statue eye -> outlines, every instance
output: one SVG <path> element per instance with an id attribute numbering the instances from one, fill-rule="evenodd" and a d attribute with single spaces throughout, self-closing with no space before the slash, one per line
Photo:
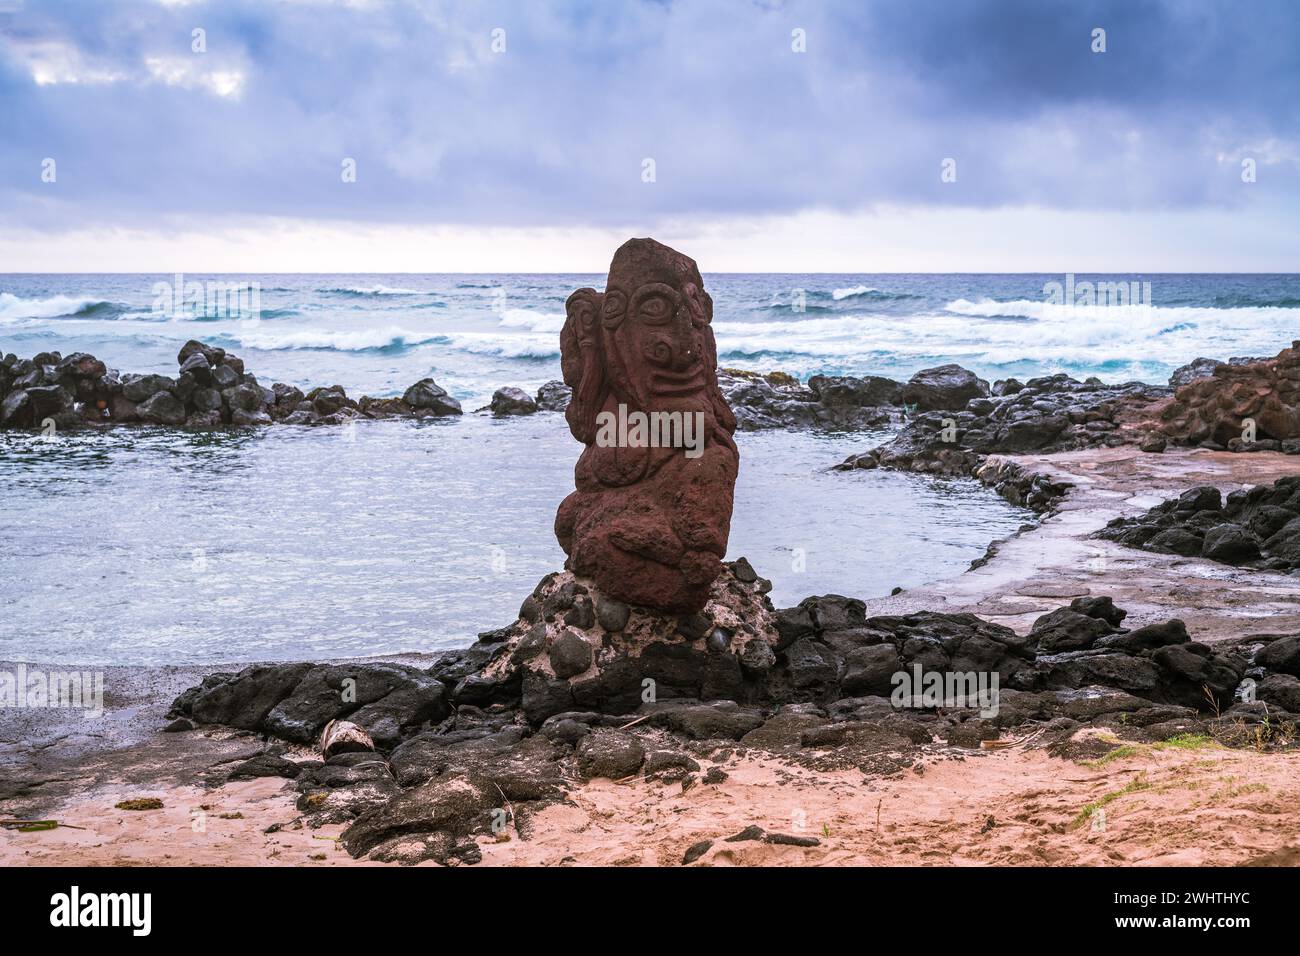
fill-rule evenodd
<path id="1" fill-rule="evenodd" d="M 660 324 L 666 322 L 671 318 L 673 311 L 673 305 L 665 297 L 653 295 L 643 299 L 639 306 L 638 314 L 643 321 L 652 324 Z"/>

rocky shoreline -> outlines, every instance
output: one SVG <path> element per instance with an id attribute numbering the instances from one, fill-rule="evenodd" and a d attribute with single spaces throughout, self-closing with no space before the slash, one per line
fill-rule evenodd
<path id="1" fill-rule="evenodd" d="M 1226 499 L 1212 486 L 1192 488 L 1177 498 L 1165 501 L 1136 518 L 1116 518 L 1097 536 L 1134 548 L 1185 556 L 1198 556 L 1239 567 L 1294 573 L 1300 570 L 1300 475 L 1230 493 Z"/>
<path id="2" fill-rule="evenodd" d="M 1073 759 L 1097 759 L 1122 746 L 1196 740 L 1290 749 L 1300 710 L 1300 638 L 1261 634 L 1211 646 L 1196 642 L 1180 619 L 1125 629 L 1126 612 L 1106 597 L 1084 597 L 1042 616 L 1023 634 L 973 615 L 935 612 L 868 616 L 863 601 L 832 595 L 809 598 L 793 608 L 775 609 L 765 595 L 768 585 L 742 558 L 728 566 L 703 614 L 677 618 L 612 602 L 566 572 L 546 577 L 524 603 L 519 620 L 423 668 L 393 665 L 263 665 L 209 677 L 176 699 L 170 731 L 191 731 L 196 724 L 223 724 L 292 744 L 311 744 L 331 722 L 346 719 L 366 732 L 373 744 L 312 760 L 286 760 L 281 743 L 231 768 L 228 779 L 279 775 L 295 780 L 300 815 L 290 826 L 345 825 L 340 842 L 351 855 L 386 862 L 477 862 L 477 839 L 519 825 L 590 778 L 647 778 L 688 788 L 722 783 L 726 771 L 702 772 L 700 760 L 751 749 L 774 751 L 811 766 L 853 766 L 867 773 L 904 771 L 936 747 L 981 750 L 1032 732 L 1037 746 Z M 891 699 L 896 673 L 996 672 L 1002 690 L 993 714 L 963 700 L 920 706 Z M 734 839 L 783 839 L 763 831 Z M 1105 734 L 1079 738 L 1085 727 Z"/>
<path id="3" fill-rule="evenodd" d="M 461 403 L 429 377 L 411 385 L 400 398 L 349 397 L 341 385 L 320 386 L 306 391 L 280 382 L 264 387 L 238 355 L 191 339 L 177 354 L 177 375 L 123 374 L 88 353 L 43 352 L 24 360 L 11 353 L 0 357 L 0 427 L 36 429 L 52 421 L 57 428 L 80 428 L 139 423 L 193 429 L 258 426 L 271 424 L 336 425 L 359 419 L 446 417 L 464 414 Z M 907 384 L 876 376 L 812 376 L 806 384 L 783 372 L 756 373 L 738 369 L 719 369 L 719 386 L 735 412 L 739 429 L 812 428 L 840 431 L 873 430 L 898 427 L 910 408 L 956 408 L 979 392 L 975 375 L 955 365 L 920 371 Z M 549 381 L 533 395 L 511 385 L 496 389 L 489 404 L 475 411 L 502 416 L 528 415 L 540 411 L 564 411 L 573 391 L 562 381 Z"/>
<path id="4" fill-rule="evenodd" d="M 402 418 L 417 419 L 463 415 L 461 403 L 429 377 L 412 384 L 400 398 L 349 397 L 342 385 L 322 386 L 307 391 L 280 382 L 265 388 L 237 355 L 191 339 L 177 353 L 178 373 L 175 377 L 153 374 L 121 374 L 90 354 L 47 352 L 22 360 L 11 353 L 0 359 L 0 428 L 39 429 L 82 429 L 124 424 L 142 424 L 199 429 L 255 427 L 276 424 L 301 425 L 342 425 L 354 420 Z M 561 410 L 568 404 L 569 390 L 562 382 L 547 382 L 534 397 L 515 387 L 499 388 L 483 411 L 499 416 L 527 415 L 542 410 Z"/>
<path id="5" fill-rule="evenodd" d="M 989 384 L 975 378 L 976 396 L 961 404 L 950 401 L 933 410 L 909 416 L 891 441 L 846 458 L 836 470 L 884 468 L 947 477 L 975 477 L 1010 501 L 1042 513 L 1050 511 L 1069 488 L 1002 461 L 1000 456 L 1043 454 L 1132 445 L 1147 453 L 1160 454 L 1173 444 L 1237 452 L 1277 451 L 1300 455 L 1300 349 L 1298 344 L 1271 359 L 1235 358 L 1225 362 L 1199 358 L 1172 373 L 1169 388 L 1137 382 L 1108 386 L 1094 378 L 1081 382 L 1061 373 L 1021 382 L 1011 379 Z M 1241 434 L 1256 436 L 1247 442 Z"/>
<path id="6" fill-rule="evenodd" d="M 1300 423 L 1287 418 L 1291 394 L 1266 407 L 1266 395 L 1300 382 L 1300 353 L 1290 348 L 1273 359 L 1197 359 L 1174 372 L 1167 387 L 1135 382 L 1107 386 L 1094 378 L 1081 382 L 1063 374 L 989 383 L 956 364 L 921 370 L 905 383 L 878 376 L 812 376 L 804 383 L 784 372 L 757 373 L 735 368 L 718 369 L 718 383 L 742 431 L 793 428 L 838 432 L 895 431 L 888 442 L 846 458 L 837 469 L 885 468 L 933 475 L 981 478 L 1015 503 L 1046 510 L 1062 491 L 1032 486 L 1032 477 L 980 474 L 990 456 L 1056 452 L 1131 444 L 1156 453 L 1172 443 L 1235 451 L 1300 452 Z M 413 384 L 398 398 L 350 397 L 341 385 L 320 386 L 306 391 L 280 382 L 265 387 L 237 355 L 192 339 L 177 353 L 178 375 L 122 374 L 88 353 L 43 352 L 24 360 L 11 353 L 0 358 L 0 429 L 81 428 L 137 423 L 198 429 L 276 424 L 335 425 L 363 419 L 452 417 L 465 413 L 460 403 L 429 377 Z M 562 381 L 550 381 L 533 395 L 513 386 L 500 387 L 480 412 L 506 417 L 567 409 L 572 389 Z M 1259 415 L 1261 431 L 1252 443 L 1239 438 L 1240 419 Z M 1205 426 L 1204 421 L 1230 419 L 1233 425 Z"/>

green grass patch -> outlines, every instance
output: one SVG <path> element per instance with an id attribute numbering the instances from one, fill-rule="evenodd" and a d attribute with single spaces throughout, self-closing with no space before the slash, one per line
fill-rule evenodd
<path id="1" fill-rule="evenodd" d="M 1183 750 L 1196 750 L 1220 746 L 1213 738 L 1203 734 L 1186 733 L 1177 735 L 1166 740 L 1150 744 L 1125 744 L 1117 747 L 1096 760 L 1084 761 L 1083 765 L 1092 769 L 1098 769 L 1113 761 L 1136 756 L 1156 750 L 1172 749 Z"/>
<path id="2" fill-rule="evenodd" d="M 1142 752 L 1144 748 L 1136 745 L 1121 745 L 1110 751 L 1098 759 L 1084 762 L 1084 766 L 1094 769 L 1100 768 L 1113 761 L 1136 755 Z"/>
<path id="3" fill-rule="evenodd" d="M 1073 820 L 1069 826 L 1070 829 L 1076 829 L 1086 824 L 1093 814 L 1098 810 L 1122 796 L 1151 789 L 1151 785 L 1142 776 L 1130 782 L 1122 789 L 1106 794 L 1097 800 L 1086 805 Z"/>

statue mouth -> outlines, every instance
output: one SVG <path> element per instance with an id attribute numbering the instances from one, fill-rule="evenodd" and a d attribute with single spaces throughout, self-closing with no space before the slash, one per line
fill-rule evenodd
<path id="1" fill-rule="evenodd" d="M 700 392 L 704 386 L 703 369 L 697 364 L 693 369 L 680 373 L 665 371 L 655 371 L 650 377 L 650 390 L 652 394 L 663 396 L 676 396 L 694 394 Z"/>

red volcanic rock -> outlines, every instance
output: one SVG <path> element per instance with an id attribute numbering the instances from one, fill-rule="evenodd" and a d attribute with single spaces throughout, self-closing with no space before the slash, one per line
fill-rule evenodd
<path id="1" fill-rule="evenodd" d="M 1210 377 L 1197 379 L 1177 389 L 1174 398 L 1162 412 L 1162 430 L 1174 440 L 1193 444 L 1209 440 L 1225 446 L 1235 439 L 1241 440 L 1246 420 L 1255 422 L 1255 440 L 1270 439 L 1283 441 L 1300 438 L 1300 340 L 1274 358 L 1248 364 L 1217 366 Z"/>
<path id="2" fill-rule="evenodd" d="M 704 606 L 726 550 L 739 457 L 732 435 L 737 423 L 719 388 L 716 375 L 717 351 L 711 327 L 712 303 L 693 260 L 651 239 L 631 239 L 616 251 L 604 293 L 582 288 L 569 297 L 561 340 L 563 376 L 574 394 L 565 414 L 573 435 L 586 446 L 575 467 L 576 489 L 559 507 L 554 528 L 574 574 L 592 580 L 602 593 L 626 602 L 676 613 L 696 612 Z"/>

